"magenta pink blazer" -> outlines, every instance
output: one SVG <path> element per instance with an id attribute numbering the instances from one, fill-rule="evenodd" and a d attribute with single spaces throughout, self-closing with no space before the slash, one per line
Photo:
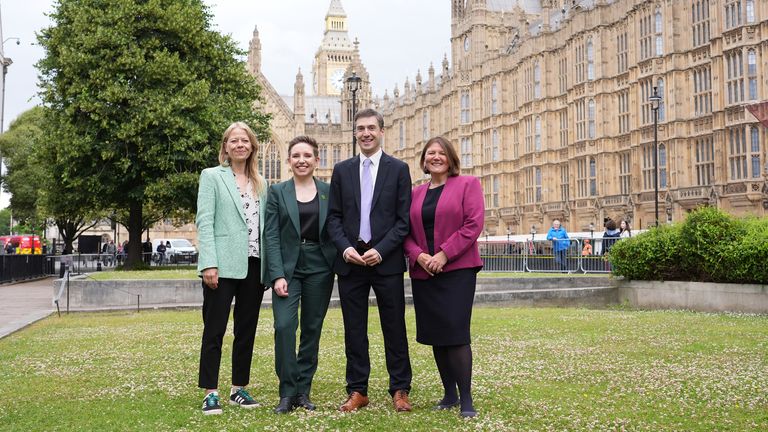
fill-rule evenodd
<path id="1" fill-rule="evenodd" d="M 442 251 L 447 255 L 448 261 L 443 270 L 443 272 L 465 268 L 482 267 L 482 263 L 476 241 L 482 232 L 484 221 L 484 200 L 482 188 L 478 178 L 471 176 L 457 176 L 448 178 L 437 204 L 435 215 L 434 239 L 435 253 Z M 422 221 L 422 208 L 429 182 L 413 189 L 410 211 L 410 232 L 404 243 L 405 251 L 409 261 L 410 277 L 414 279 L 428 279 L 429 275 L 417 262 L 417 258 L 421 252 L 429 253 Z"/>

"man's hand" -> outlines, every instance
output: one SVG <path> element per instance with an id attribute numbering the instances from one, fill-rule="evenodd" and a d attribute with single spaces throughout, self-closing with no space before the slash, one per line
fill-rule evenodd
<path id="1" fill-rule="evenodd" d="M 348 263 L 364 266 L 368 265 L 358 253 L 356 249 L 352 247 L 349 247 L 344 251 L 343 256 L 344 260 Z"/>
<path id="2" fill-rule="evenodd" d="M 370 249 L 366 251 L 362 257 L 362 259 L 365 263 L 365 265 L 372 266 L 377 265 L 382 262 L 382 258 L 376 249 Z"/>

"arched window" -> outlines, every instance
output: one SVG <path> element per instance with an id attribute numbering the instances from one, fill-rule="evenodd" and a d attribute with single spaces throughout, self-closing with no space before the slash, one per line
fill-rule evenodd
<path id="1" fill-rule="evenodd" d="M 665 94 L 664 79 L 660 77 L 657 81 L 658 93 L 662 98 L 659 104 L 658 113 L 658 121 L 662 123 L 665 119 Z"/>
<path id="2" fill-rule="evenodd" d="M 534 64 L 534 98 L 538 100 L 541 96 L 541 70 L 540 65 L 537 60 Z"/>
<path id="3" fill-rule="evenodd" d="M 754 0 L 746 0 L 746 21 L 749 23 L 754 23 L 755 21 L 755 7 Z"/>
<path id="4" fill-rule="evenodd" d="M 277 144 L 273 141 L 269 141 L 265 146 L 263 158 L 261 160 L 261 171 L 262 175 L 268 184 L 274 184 L 280 182 L 281 178 L 280 167 L 280 157 Z"/>
<path id="5" fill-rule="evenodd" d="M 597 170 L 596 169 L 596 162 L 594 157 L 589 157 L 589 178 L 590 196 L 597 196 L 596 175 Z"/>
<path id="6" fill-rule="evenodd" d="M 596 117 L 595 108 L 595 103 L 594 99 L 590 99 L 588 103 L 588 139 L 594 139 L 596 135 L 595 124 L 595 115 Z"/>
<path id="7" fill-rule="evenodd" d="M 757 62 L 756 53 L 754 49 L 749 49 L 747 54 L 748 62 L 748 94 L 750 100 L 755 100 L 758 98 L 757 91 Z"/>
<path id="8" fill-rule="evenodd" d="M 594 48 L 593 43 L 591 37 L 587 41 L 586 49 L 587 55 L 587 80 L 595 80 L 594 57 Z"/>
<path id="9" fill-rule="evenodd" d="M 659 156 L 658 154 L 659 166 L 659 188 L 667 188 L 667 158 L 666 147 L 664 144 L 660 144 L 658 148 Z"/>
<path id="10" fill-rule="evenodd" d="M 535 135 L 534 139 L 535 151 L 541 151 L 542 147 L 541 142 L 541 138 L 542 128 L 540 115 L 535 118 Z"/>
<path id="11" fill-rule="evenodd" d="M 660 8 L 657 8 L 655 14 L 655 38 L 656 56 L 663 56 L 663 22 L 661 10 Z"/>
<path id="12" fill-rule="evenodd" d="M 497 80 L 493 78 L 491 89 L 491 114 L 498 114 L 498 91 Z"/>

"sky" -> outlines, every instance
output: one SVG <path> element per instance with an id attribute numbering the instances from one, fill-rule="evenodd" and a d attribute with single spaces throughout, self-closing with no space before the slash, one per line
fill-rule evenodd
<path id="1" fill-rule="evenodd" d="M 450 61 L 450 0 L 392 0 L 376 2 L 368 0 L 340 0 L 347 15 L 350 39 L 359 38 L 361 59 L 370 76 L 374 95 L 383 96 L 385 88 L 391 96 L 395 84 L 402 90 L 406 76 L 412 84 L 419 69 L 425 78 L 431 62 L 439 72 L 443 56 L 447 53 Z M 262 72 L 280 94 L 292 94 L 296 72 L 301 68 L 307 88 L 306 94 L 312 94 L 311 81 L 312 60 L 323 38 L 324 22 L 331 0 L 204 0 L 213 14 L 213 28 L 222 33 L 230 34 L 241 49 L 247 50 L 254 28 L 258 27 L 262 48 Z M 55 2 L 51 0 L 0 0 L 4 54 L 14 62 L 7 70 L 3 130 L 22 112 L 40 103 L 37 93 L 37 72 L 34 65 L 45 53 L 36 43 L 35 33 L 50 24 L 47 13 L 51 12 Z M 1 192 L 0 209 L 8 205 L 8 192 Z"/>

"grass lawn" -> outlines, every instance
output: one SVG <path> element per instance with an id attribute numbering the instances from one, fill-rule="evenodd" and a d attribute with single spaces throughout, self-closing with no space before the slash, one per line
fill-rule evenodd
<path id="1" fill-rule="evenodd" d="M 199 410 L 203 392 L 196 388 L 201 323 L 200 310 L 74 314 L 46 319 L 0 341 L 0 393 L 5 396 L 0 408 L 0 429 L 17 431 L 78 430 L 237 430 L 297 431 L 354 430 L 408 431 L 417 430 L 638 430 L 642 431 L 685 430 L 768 430 L 768 316 L 615 310 L 547 309 L 476 307 L 473 318 L 474 394 L 479 418 L 462 420 L 456 411 L 436 412 L 430 409 L 443 394 L 429 347 L 416 344 L 413 309 L 406 309 L 414 377 L 411 397 L 415 412 L 394 414 L 388 394 L 383 349 L 375 308 L 370 313 L 372 373 L 369 392 L 371 405 L 354 414 L 342 414 L 335 410 L 345 397 L 343 331 L 340 309 L 329 310 L 321 344 L 320 363 L 311 395 L 319 409 L 311 413 L 300 410 L 282 417 L 270 413 L 277 400 L 277 381 L 273 369 L 272 311 L 262 310 L 252 368 L 252 394 L 266 405 L 249 411 L 225 405 L 223 415 L 204 417 Z M 228 390 L 231 338 L 227 336 L 222 362 L 221 387 Z"/>

